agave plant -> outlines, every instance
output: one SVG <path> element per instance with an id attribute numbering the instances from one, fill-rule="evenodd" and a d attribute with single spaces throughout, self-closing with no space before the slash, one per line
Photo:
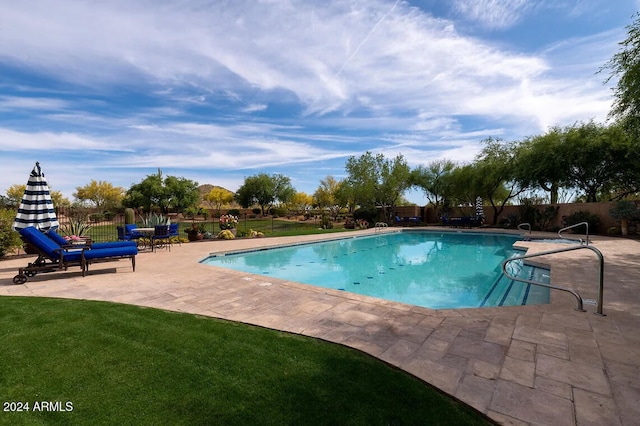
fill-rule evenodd
<path id="1" fill-rule="evenodd" d="M 143 227 L 149 227 L 151 228 L 157 225 L 170 225 L 170 218 L 165 218 L 162 214 L 150 213 L 143 217 L 142 216 L 142 221 Z"/>
<path id="2" fill-rule="evenodd" d="M 74 236 L 81 237 L 86 235 L 91 227 L 87 222 L 85 218 L 76 216 L 77 217 L 70 217 L 68 223 L 60 227 L 65 235 L 70 236 Z"/>

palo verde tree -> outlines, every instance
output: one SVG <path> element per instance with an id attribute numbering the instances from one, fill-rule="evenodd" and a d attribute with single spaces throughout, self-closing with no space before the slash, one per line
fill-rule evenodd
<path id="1" fill-rule="evenodd" d="M 327 175 L 324 180 L 320 180 L 320 184 L 313 195 L 315 205 L 322 209 L 329 209 L 332 218 L 335 219 L 342 207 L 347 206 L 343 199 L 339 196 L 341 187 L 343 183 L 336 180 L 332 175 Z"/>
<path id="2" fill-rule="evenodd" d="M 6 191 L 7 195 L 7 204 L 8 206 L 17 208 L 21 202 L 23 196 L 26 188 L 26 184 L 14 184 Z M 71 206 L 71 203 L 68 198 L 64 197 L 61 191 L 53 190 L 50 185 L 50 194 L 54 207 Z"/>
<path id="3" fill-rule="evenodd" d="M 90 183 L 82 187 L 76 187 L 76 191 L 73 195 L 79 202 L 89 202 L 97 208 L 104 210 L 113 208 L 120 205 L 125 195 L 125 189 L 120 187 L 113 186 L 110 182 L 102 181 L 97 181 L 92 179 Z"/>
<path id="4" fill-rule="evenodd" d="M 242 207 L 247 208 L 255 204 L 259 204 L 263 216 L 276 202 L 281 203 L 286 203 L 292 199 L 296 192 L 292 185 L 289 178 L 280 174 L 274 174 L 270 175 L 263 173 L 245 178 L 244 184 L 240 187 L 236 193 L 236 199 Z"/>
<path id="5" fill-rule="evenodd" d="M 203 198 L 211 205 L 220 213 L 222 206 L 231 204 L 233 202 L 235 194 L 233 192 L 221 187 L 213 187 Z"/>

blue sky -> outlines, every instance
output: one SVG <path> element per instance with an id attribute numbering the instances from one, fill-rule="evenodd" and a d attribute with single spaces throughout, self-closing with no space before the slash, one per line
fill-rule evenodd
<path id="1" fill-rule="evenodd" d="M 98 2 L 62 0 L 27 0 L 3 3 L 0 20 L 0 190 L 4 194 L 12 184 L 24 184 L 36 161 L 40 162 L 51 186 L 71 199 L 75 188 L 96 179 L 126 188 L 157 171 L 237 190 L 246 177 L 262 172 L 289 175 L 296 190 L 312 194 L 326 175 L 343 178 L 346 159 L 370 151 L 392 157 L 402 153 L 412 167 L 444 158 L 459 162 L 471 161 L 487 136 L 515 140 L 545 132 L 548 127 L 593 119 L 604 123 L 612 102 L 612 85 L 602 85 L 606 75 L 596 72 L 618 50 L 639 3 L 632 0 L 457 0 L 445 1 L 338 0 L 308 1 L 286 0 L 105 0 Z M 417 191 L 406 194 L 411 201 L 424 203 L 424 197 Z"/>

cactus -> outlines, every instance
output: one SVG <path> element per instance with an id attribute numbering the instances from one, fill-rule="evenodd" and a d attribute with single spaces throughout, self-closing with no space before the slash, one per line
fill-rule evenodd
<path id="1" fill-rule="evenodd" d="M 135 224 L 135 212 L 133 208 L 126 208 L 124 212 L 125 218 L 125 224 Z"/>

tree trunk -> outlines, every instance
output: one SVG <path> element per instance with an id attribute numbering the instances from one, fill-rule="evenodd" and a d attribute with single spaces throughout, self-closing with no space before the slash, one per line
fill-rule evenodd
<path id="1" fill-rule="evenodd" d="M 623 236 L 627 236 L 628 234 L 628 220 L 624 218 L 622 218 L 621 221 L 621 232 Z"/>

